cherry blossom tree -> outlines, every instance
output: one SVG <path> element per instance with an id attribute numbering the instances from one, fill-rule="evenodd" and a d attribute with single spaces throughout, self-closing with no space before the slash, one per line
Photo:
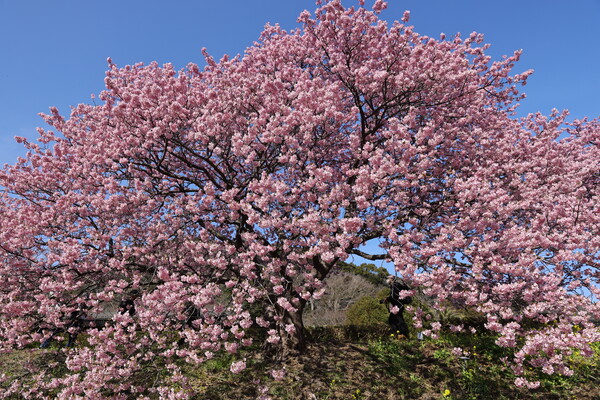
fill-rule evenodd
<path id="1" fill-rule="evenodd" d="M 206 68 L 192 64 L 177 72 L 172 65 L 140 64 L 118 68 L 111 60 L 98 105 L 79 104 L 66 119 L 54 108 L 42 118 L 55 130 L 39 130 L 39 143 L 24 142 L 29 154 L 0 171 L 0 352 L 39 343 L 61 329 L 73 331 L 68 315 L 83 308 L 90 315 L 134 295 L 135 312 L 118 312 L 106 326 L 89 327 L 87 343 L 64 351 L 67 373 L 54 378 L 39 370 L 0 392 L 6 397 L 17 391 L 33 398 L 183 398 L 188 394 L 180 362 L 201 363 L 220 351 L 234 353 L 260 339 L 287 356 L 306 350 L 302 313 L 306 302 L 323 294 L 323 281 L 335 264 L 353 255 L 391 262 L 402 276 L 438 301 L 466 305 L 486 314 L 488 329 L 498 334 L 497 344 L 514 349 L 513 369 L 520 375 L 526 365 L 551 373 L 571 374 L 565 359 L 575 348 L 586 356 L 600 334 L 593 321 L 599 319 L 600 187 L 599 121 L 566 122 L 566 112 L 515 118 L 515 110 L 522 95 L 518 90 L 531 72 L 511 73 L 520 52 L 493 62 L 481 35 L 437 39 L 420 35 L 408 24 L 408 12 L 401 21 L 388 24 L 378 16 L 387 3 L 377 0 L 371 11 L 362 6 L 346 8 L 337 0 L 318 2 L 316 13 L 302 12 L 299 29 L 287 32 L 278 26 L 267 26 L 258 41 L 241 56 L 216 61 L 205 52 Z M 153 370 L 170 373 L 171 383 L 153 387 L 143 378 Z M 379 239 L 380 251 L 367 255 L 360 247 L 370 240 Z M 230 369 L 239 373 L 247 363 L 239 357 Z M 536 385 L 520 377 L 517 384 Z"/>

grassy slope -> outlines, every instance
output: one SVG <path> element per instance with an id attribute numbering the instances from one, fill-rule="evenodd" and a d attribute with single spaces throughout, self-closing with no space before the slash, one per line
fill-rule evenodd
<path id="1" fill-rule="evenodd" d="M 344 327 L 313 328 L 308 352 L 302 356 L 277 363 L 265 357 L 259 349 L 246 351 L 242 356 L 246 357 L 248 368 L 239 375 L 229 373 L 231 356 L 225 355 L 212 360 L 201 367 L 184 367 L 195 393 L 195 399 L 256 399 L 262 391 L 273 399 L 465 399 L 600 399 L 600 345 L 594 360 L 585 360 L 577 356 L 572 356 L 572 365 L 578 373 L 572 377 L 549 376 L 531 371 L 531 378 L 542 382 L 541 388 L 535 390 L 519 389 L 513 385 L 514 376 L 500 359 L 508 353 L 493 343 L 493 338 L 486 336 L 472 336 L 448 334 L 437 340 L 404 340 L 389 336 L 384 330 L 360 330 Z M 11 375 L 17 375 L 27 360 L 47 358 L 52 351 L 25 350 L 0 356 L 1 369 Z M 457 346 L 470 349 L 471 356 L 466 360 L 452 354 L 451 349 Z M 268 373 L 273 369 L 285 368 L 287 373 L 283 381 L 275 381 Z"/>
<path id="2" fill-rule="evenodd" d="M 326 328 L 321 330 L 321 336 L 312 342 L 306 355 L 283 363 L 288 373 L 282 382 L 276 382 L 266 374 L 275 366 L 255 354 L 247 354 L 249 368 L 238 377 L 225 372 L 226 364 L 215 369 L 215 363 L 206 378 L 195 381 L 202 392 L 197 398 L 221 399 L 256 398 L 260 384 L 268 386 L 268 394 L 274 399 L 467 399 L 600 399 L 600 346 L 594 360 L 585 360 L 579 357 L 573 357 L 572 364 L 578 373 L 572 377 L 549 376 L 530 372 L 530 378 L 542 381 L 541 388 L 534 390 L 516 388 L 513 383 L 515 376 L 499 359 L 507 355 L 505 351 L 494 344 L 491 337 L 481 336 L 477 337 L 452 335 L 448 334 L 437 340 L 399 340 L 386 334 L 361 340 L 349 339 L 342 328 Z M 471 356 L 467 359 L 462 359 L 452 354 L 451 350 L 458 345 L 471 348 Z"/>

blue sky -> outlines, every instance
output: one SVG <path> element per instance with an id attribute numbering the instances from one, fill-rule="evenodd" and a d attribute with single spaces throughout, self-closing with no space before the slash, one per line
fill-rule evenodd
<path id="1" fill-rule="evenodd" d="M 21 145 L 14 143 L 14 135 L 36 138 L 36 126 L 45 126 L 36 113 L 47 111 L 49 106 L 56 106 L 67 116 L 71 105 L 90 101 L 90 94 L 102 91 L 106 59 L 109 55 L 118 66 L 155 60 L 161 63 L 171 62 L 179 69 L 189 62 L 204 63 L 199 49 L 205 46 L 216 59 L 225 53 L 232 55 L 242 52 L 256 39 L 266 22 L 279 23 L 286 29 L 297 27 L 296 18 L 303 9 L 314 10 L 313 0 L 222 0 L 218 1 L 188 0 L 173 1 L 131 0 L 76 1 L 72 0 L 0 0 L 0 165 L 14 162 L 24 151 Z M 437 37 L 441 31 L 449 35 L 460 32 L 466 35 L 473 31 L 484 33 L 491 46 L 490 53 L 496 58 L 520 48 L 525 51 L 516 72 L 532 68 L 536 71 L 524 90 L 529 96 L 522 104 L 521 113 L 540 111 L 548 113 L 553 107 L 570 110 L 573 118 L 600 116 L 600 0 L 579 0 L 567 2 L 534 0 L 477 1 L 473 0 L 393 0 L 381 17 L 390 21 L 400 19 L 405 9 L 411 10 L 411 22 L 417 32 Z M 369 7 L 373 0 L 366 0 Z"/>

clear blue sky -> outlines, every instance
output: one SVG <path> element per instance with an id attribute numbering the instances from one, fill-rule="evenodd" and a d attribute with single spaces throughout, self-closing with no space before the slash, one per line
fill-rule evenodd
<path id="1" fill-rule="evenodd" d="M 47 111 L 49 106 L 56 106 L 67 116 L 71 105 L 90 101 L 90 95 L 102 90 L 106 59 L 109 55 L 120 66 L 141 61 L 145 63 L 155 60 L 161 63 L 171 62 L 179 69 L 189 62 L 204 63 L 199 49 L 206 47 L 215 58 L 240 53 L 256 39 L 266 22 L 279 23 L 286 29 L 296 27 L 296 18 L 303 9 L 315 10 L 313 0 L 225 0 L 215 1 L 193 0 L 168 1 L 145 0 L 105 0 L 101 1 L 63 0 L 0 0 L 0 165 L 14 162 L 17 156 L 25 154 L 22 146 L 14 143 L 14 135 L 36 138 L 35 126 L 44 126 L 37 113 Z M 559 1 L 555 0 L 510 0 L 496 1 L 454 0 L 392 0 L 382 17 L 390 21 L 400 19 L 405 8 L 412 11 L 411 23 L 418 32 L 436 37 L 441 32 L 451 35 L 459 31 L 466 35 L 473 31 L 485 33 L 487 42 L 492 43 L 491 54 L 496 58 L 520 48 L 525 52 L 516 71 L 532 68 L 536 71 L 524 89 L 528 94 L 520 113 L 540 110 L 546 113 L 553 107 L 571 110 L 573 118 L 600 115 L 600 0 Z"/>

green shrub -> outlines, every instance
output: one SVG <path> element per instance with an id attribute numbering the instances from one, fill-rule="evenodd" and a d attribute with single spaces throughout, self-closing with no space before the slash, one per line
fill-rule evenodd
<path id="1" fill-rule="evenodd" d="M 385 325 L 387 323 L 388 311 L 385 305 L 379 303 L 379 299 L 369 296 L 365 296 L 356 301 L 353 305 L 349 307 L 346 313 L 346 322 L 349 325 L 364 326 Z"/>

